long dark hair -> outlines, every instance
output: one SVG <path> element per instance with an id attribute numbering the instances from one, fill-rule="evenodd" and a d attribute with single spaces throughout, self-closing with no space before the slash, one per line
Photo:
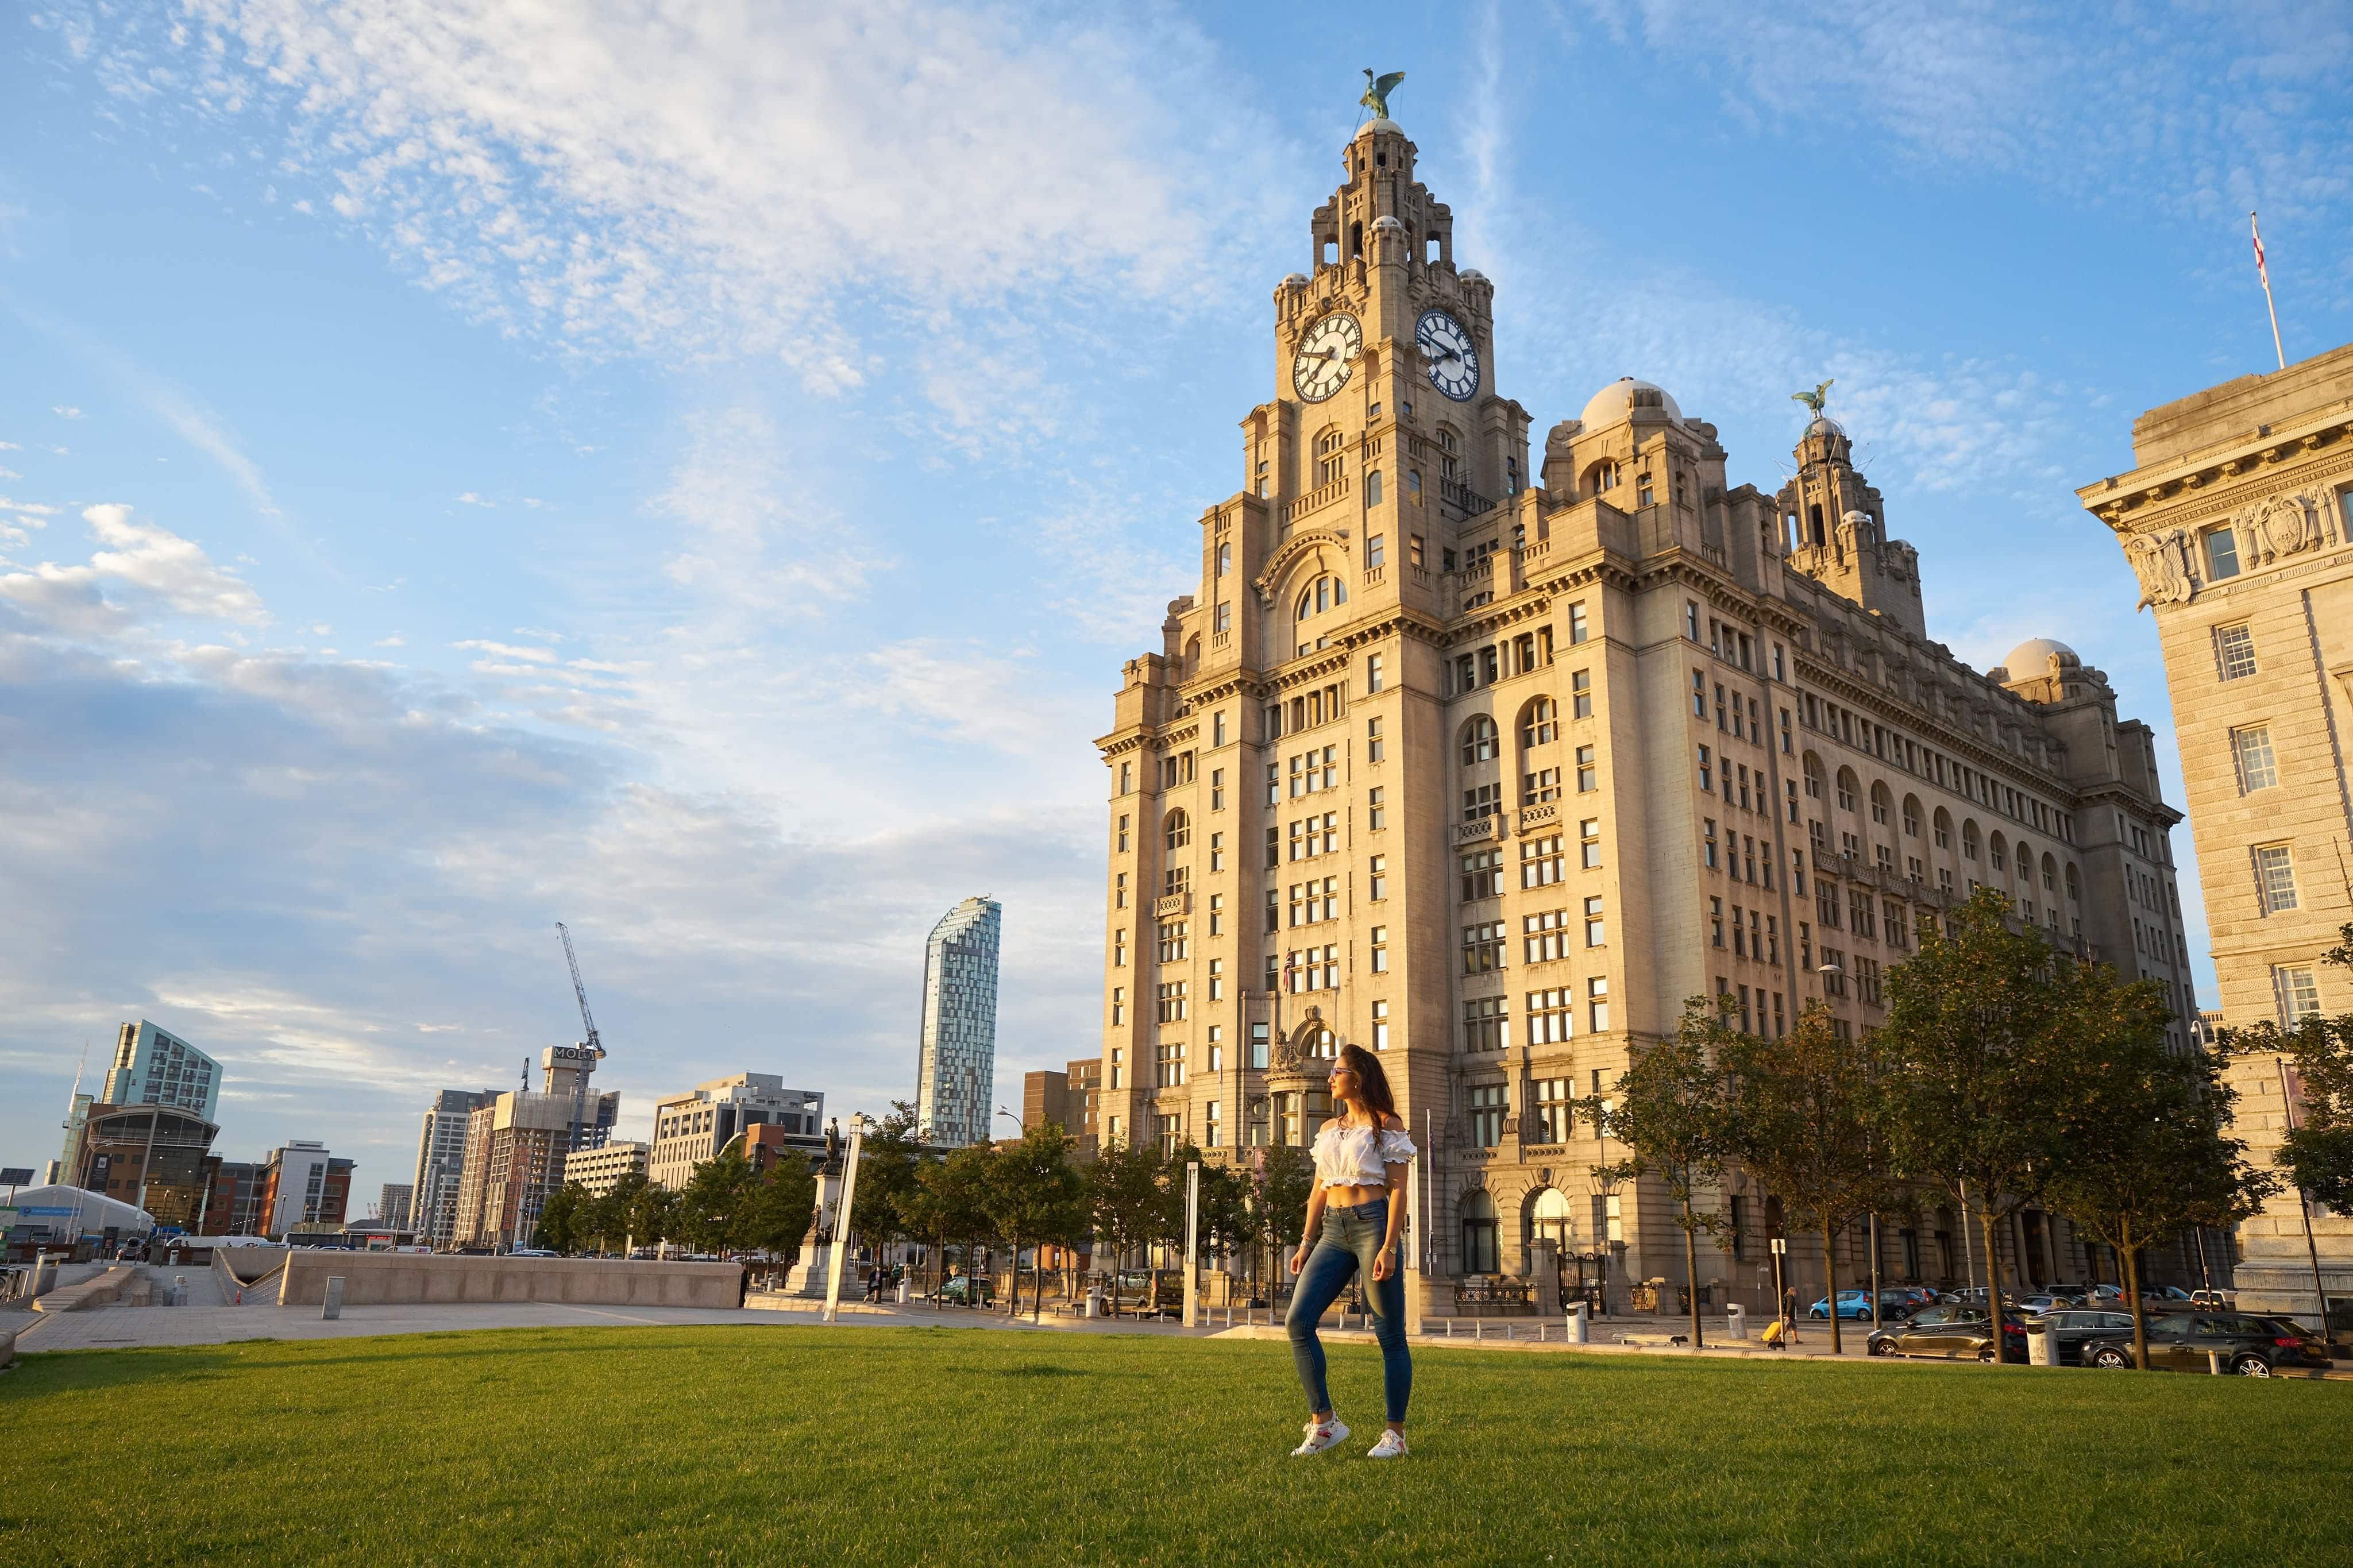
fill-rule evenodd
<path id="1" fill-rule="evenodd" d="M 1398 1114 L 1393 1094 L 1378 1058 L 1361 1046 L 1350 1044 L 1341 1047 L 1338 1059 L 1356 1076 L 1358 1082 L 1357 1099 L 1375 1114 L 1375 1127 L 1386 1127 L 1386 1119 Z"/>

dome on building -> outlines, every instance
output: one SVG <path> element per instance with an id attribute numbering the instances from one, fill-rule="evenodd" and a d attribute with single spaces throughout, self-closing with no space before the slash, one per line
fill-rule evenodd
<path id="1" fill-rule="evenodd" d="M 1818 414 L 1809 425 L 1805 433 L 1809 437 L 1819 435 L 1831 436 L 1844 438 L 1847 434 L 1839 423 L 1826 416 Z"/>
<path id="2" fill-rule="evenodd" d="M 1287 287 L 1296 286 L 1304 287 L 1310 281 L 1304 275 L 1297 272 L 1293 272 L 1286 275 L 1282 281 L 1282 286 Z"/>
<path id="3" fill-rule="evenodd" d="M 1389 230 L 1402 231 L 1405 226 L 1401 221 L 1393 216 L 1384 215 L 1374 220 L 1373 227 L 1376 231 Z"/>
<path id="4" fill-rule="evenodd" d="M 1369 133 L 1386 132 L 1402 134 L 1402 127 L 1393 121 L 1386 118 L 1379 118 L 1366 121 L 1355 132 L 1356 137 L 1361 137 Z"/>
<path id="5" fill-rule="evenodd" d="M 1579 420 L 1587 430 L 1596 430 L 1628 419 L 1630 410 L 1637 405 L 1661 407 L 1669 418 L 1680 422 L 1683 417 L 1674 399 L 1656 384 L 1625 376 L 1597 393 L 1584 407 Z M 1637 394 L 1650 394 L 1652 397 L 1638 398 Z"/>
<path id="6" fill-rule="evenodd" d="M 2063 665 L 2073 667 L 2080 664 L 2080 658 L 2070 647 L 2054 639 L 2037 637 L 2022 643 L 2010 652 L 2003 666 L 2013 679 L 2024 679 L 2045 671 L 2052 656 L 2058 656 Z"/>
<path id="7" fill-rule="evenodd" d="M 1474 268 L 1462 268 L 1459 275 L 1461 280 L 1466 283 L 1485 280 L 1484 274 Z"/>

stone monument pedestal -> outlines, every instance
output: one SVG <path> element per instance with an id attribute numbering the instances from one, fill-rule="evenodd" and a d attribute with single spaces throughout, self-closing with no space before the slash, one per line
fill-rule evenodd
<path id="1" fill-rule="evenodd" d="M 819 1199 L 810 1226 L 800 1243 L 798 1257 L 786 1275 L 782 1289 L 783 1295 L 822 1300 L 828 1289 L 834 1228 L 843 1179 L 836 1162 L 818 1173 Z"/>

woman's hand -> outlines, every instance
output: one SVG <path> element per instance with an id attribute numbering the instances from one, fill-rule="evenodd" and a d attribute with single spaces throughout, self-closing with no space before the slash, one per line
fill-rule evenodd
<path id="1" fill-rule="evenodd" d="M 1384 1247 L 1374 1260 L 1373 1278 L 1376 1282 L 1388 1280 L 1395 1271 L 1395 1249 L 1393 1244 Z"/>
<path id="2" fill-rule="evenodd" d="M 1292 1272 L 1295 1275 L 1303 1273 L 1313 1249 L 1312 1245 L 1303 1238 L 1295 1250 L 1291 1261 Z"/>

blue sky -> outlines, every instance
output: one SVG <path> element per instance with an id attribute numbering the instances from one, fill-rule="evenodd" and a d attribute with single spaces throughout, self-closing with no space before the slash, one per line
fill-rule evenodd
<path id="1" fill-rule="evenodd" d="M 656 1095 L 728 1070 L 776 1070 L 858 1110 L 911 1092 L 923 933 L 967 893 L 1006 902 L 999 1100 L 1027 1069 L 1092 1052 L 1100 958 L 1100 734 L 1123 659 L 1155 645 L 1165 602 L 1193 588 L 1200 510 L 1240 486 L 1235 422 L 1272 391 L 1270 291 L 1307 260 L 1307 216 L 1335 184 L 1365 65 L 1409 72 L 1392 103 L 1457 221 L 1457 258 L 1497 281 L 1497 382 L 1546 428 L 1622 374 L 1659 382 L 1723 433 L 1736 481 L 1777 486 L 1802 416 L 1788 393 L 1823 379 L 1899 533 L 1921 548 L 1932 634 L 1981 668 L 2031 634 L 2065 637 L 2172 743 L 2162 670 L 2127 568 L 2071 489 L 2126 467 L 2137 411 L 2273 362 L 2245 224 L 2260 206 L 2291 359 L 2353 339 L 2348 101 L 2353 29 L 2341 5 L 1995 6 L 1607 5 L 1310 8 L 777 6 L 212 0 L 12 8 L 0 44 L 0 1164 L 51 1158 L 78 1050 L 144 1015 L 227 1063 L 220 1148 L 236 1158 L 309 1136 L 361 1158 L 361 1186 L 404 1178 L 430 1090 L 513 1082 L 522 1058 L 579 1032 L 553 922 L 573 928 L 632 1131 Z"/>

